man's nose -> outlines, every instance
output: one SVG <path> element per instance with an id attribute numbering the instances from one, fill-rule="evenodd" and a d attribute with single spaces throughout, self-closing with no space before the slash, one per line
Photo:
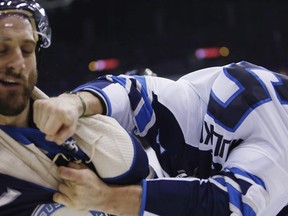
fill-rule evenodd
<path id="1" fill-rule="evenodd" d="M 15 48 L 11 54 L 11 59 L 8 64 L 7 67 L 11 70 L 16 73 L 18 73 L 22 72 L 25 67 L 25 60 L 23 56 L 23 54 L 20 48 Z"/>

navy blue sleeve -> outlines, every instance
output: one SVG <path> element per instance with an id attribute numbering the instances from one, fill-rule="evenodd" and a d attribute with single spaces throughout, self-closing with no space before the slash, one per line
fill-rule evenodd
<path id="1" fill-rule="evenodd" d="M 109 99 L 105 93 L 102 89 L 112 84 L 112 82 L 106 79 L 105 75 L 104 77 L 99 77 L 98 79 L 94 80 L 91 81 L 79 86 L 70 92 L 75 93 L 79 91 L 85 91 L 89 92 L 95 96 L 99 99 L 102 105 L 103 110 L 103 114 L 110 116 L 111 115 L 111 111 L 109 108 Z"/>
<path id="2" fill-rule="evenodd" d="M 250 199 L 251 191 L 256 192 L 258 197 L 266 194 L 265 184 L 259 178 L 243 171 L 237 168 L 232 168 L 230 169 L 226 169 L 219 173 L 219 174 L 207 179 L 189 178 L 184 179 L 170 178 L 147 180 L 143 188 L 144 200 L 146 196 L 145 212 L 146 211 L 159 215 L 163 215 L 167 216 L 171 215 L 187 215 L 224 216 L 233 214 L 238 215 L 257 215 L 257 209 Z"/>

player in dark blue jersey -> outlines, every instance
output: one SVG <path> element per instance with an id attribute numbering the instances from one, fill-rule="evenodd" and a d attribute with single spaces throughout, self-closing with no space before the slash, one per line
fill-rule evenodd
<path id="1" fill-rule="evenodd" d="M 42 116 L 33 111 L 33 103 L 39 99 L 43 98 L 43 94 L 36 87 L 38 73 L 37 68 L 37 58 L 42 49 L 49 47 L 51 40 L 51 31 L 45 11 L 35 0 L 0 0 L 0 155 L 0 215 L 26 216 L 35 215 L 67 215 L 71 216 L 92 215 L 107 215 L 100 211 L 106 208 L 95 209 L 91 208 L 79 209 L 72 209 L 55 202 L 53 196 L 57 197 L 57 190 L 62 190 L 65 183 L 64 177 L 66 171 L 62 172 L 61 169 L 68 170 L 80 169 L 84 174 L 90 169 L 94 175 L 99 175 L 106 183 L 115 184 L 137 184 L 149 174 L 148 159 L 138 140 L 128 133 L 113 119 L 106 116 L 97 115 L 89 118 L 81 118 L 86 114 L 85 105 L 80 96 L 69 94 L 62 95 L 61 100 L 69 103 L 72 97 L 72 103 L 82 105 L 79 110 L 68 110 L 61 106 L 69 115 L 77 118 L 81 117 L 73 132 L 62 142 L 52 140 L 38 129 L 33 121 L 33 117 L 39 122 L 49 122 L 49 115 Z M 90 178 L 76 178 L 75 183 L 90 181 Z M 98 197 L 90 197 L 91 202 Z M 41 109 L 41 101 L 37 107 Z M 69 122 L 69 117 L 64 120 Z M 73 187 L 73 182 L 69 186 Z"/>
<path id="2" fill-rule="evenodd" d="M 55 199 L 66 205 L 85 209 L 86 202 L 95 207 L 104 205 L 104 209 L 117 208 L 119 215 L 128 208 L 133 212 L 148 212 L 160 215 L 276 215 L 288 204 L 288 189 L 287 185 L 288 177 L 287 157 L 288 151 L 288 77 L 259 66 L 244 61 L 220 67 L 207 68 L 190 73 L 175 81 L 159 77 L 122 75 L 118 76 L 109 75 L 96 79 L 77 88 L 73 91 L 81 95 L 88 108 L 86 114 L 99 113 L 114 117 L 123 127 L 132 132 L 147 139 L 157 156 L 166 178 L 162 178 L 144 181 L 142 185 L 128 187 L 126 193 L 122 193 L 123 187 L 110 187 L 99 180 L 96 175 L 89 174 L 97 190 L 81 194 L 80 190 L 61 190 Z M 51 129 L 51 123 L 36 121 L 38 126 L 52 139 L 61 143 L 70 134 L 65 130 L 61 131 L 61 119 L 57 118 L 57 110 L 52 109 L 55 116 L 55 121 L 60 130 Z M 62 176 L 69 182 L 80 176 L 84 179 L 86 175 L 75 170 L 73 173 L 66 173 Z M 54 99 L 45 101 L 46 105 L 61 106 L 61 100 Z M 118 202 L 116 206 L 106 201 L 123 197 L 126 203 Z M 98 196 L 102 199 L 91 203 L 89 197 Z M 37 110 L 42 116 L 50 110 L 43 108 Z M 142 200 L 135 206 L 135 196 Z M 73 109 L 82 110 L 80 104 Z"/>

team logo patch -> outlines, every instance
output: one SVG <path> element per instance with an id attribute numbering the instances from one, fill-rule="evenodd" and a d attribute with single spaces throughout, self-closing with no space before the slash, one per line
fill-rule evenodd
<path id="1" fill-rule="evenodd" d="M 67 208 L 64 206 L 60 204 L 54 203 L 50 203 L 52 204 L 47 204 L 39 205 L 35 210 L 32 215 L 33 216 L 75 216 L 109 216 L 106 213 L 97 211 L 78 211 L 71 209 Z"/>

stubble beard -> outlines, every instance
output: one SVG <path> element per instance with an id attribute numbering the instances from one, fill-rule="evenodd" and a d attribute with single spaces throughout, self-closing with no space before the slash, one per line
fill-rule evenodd
<path id="1" fill-rule="evenodd" d="M 7 91 L 4 96 L 4 97 L 0 99 L 0 113 L 1 115 L 10 116 L 14 116 L 18 115 L 22 112 L 24 111 L 27 106 L 31 96 L 33 89 L 37 82 L 37 71 L 35 68 L 35 70 L 31 72 L 28 78 L 28 81 L 27 79 L 25 80 L 24 76 L 21 76 L 21 79 L 26 81 L 23 83 L 21 90 L 17 91 Z"/>

